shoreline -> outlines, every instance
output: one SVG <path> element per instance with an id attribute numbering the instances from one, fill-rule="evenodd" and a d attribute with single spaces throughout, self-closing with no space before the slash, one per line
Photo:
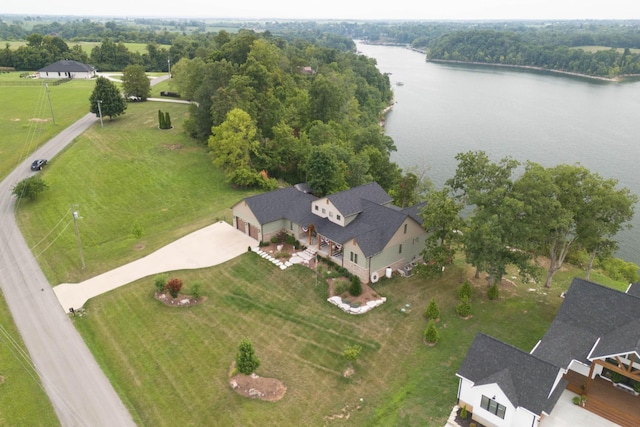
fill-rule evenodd
<path id="1" fill-rule="evenodd" d="M 441 63 L 448 64 L 446 63 L 465 65 L 493 66 L 498 67 L 538 71 L 553 73 L 570 76 L 596 80 L 615 83 L 621 82 L 628 78 L 636 78 L 640 77 L 640 74 L 625 74 L 612 77 L 604 77 L 566 71 L 553 69 L 549 69 L 541 67 L 526 65 L 505 64 L 470 61 L 435 59 L 426 58 L 427 62 Z M 414 48 L 410 45 L 398 43 L 373 43 L 363 40 L 357 40 L 364 44 L 401 47 L 427 55 L 425 50 Z"/>
<path id="2" fill-rule="evenodd" d="M 639 77 L 640 75 L 622 75 L 611 78 L 578 73 L 560 70 L 550 69 L 534 66 L 507 64 L 492 63 L 469 61 L 450 60 L 438 59 L 428 59 L 427 57 L 426 62 L 443 63 L 448 63 L 466 65 L 490 66 L 508 68 L 528 70 L 539 71 L 560 74 L 570 76 L 609 82 L 620 82 L 627 77 Z"/>

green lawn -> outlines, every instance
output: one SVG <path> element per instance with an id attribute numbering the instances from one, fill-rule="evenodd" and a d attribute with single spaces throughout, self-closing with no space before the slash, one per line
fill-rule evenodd
<path id="1" fill-rule="evenodd" d="M 0 411 L 0 426 L 53 426 L 59 424 L 50 402 L 41 385 L 39 377 L 32 364 L 22 340 L 19 335 L 5 301 L 4 297 L 0 293 Z"/>
<path id="2" fill-rule="evenodd" d="M 0 135 L 0 154 L 2 158 L 0 165 L 0 179 L 4 177 L 35 150 L 45 142 L 67 127 L 85 114 L 89 112 L 89 97 L 95 85 L 95 81 L 76 80 L 56 86 L 49 82 L 48 87 L 48 93 L 43 80 L 29 80 L 30 83 L 40 83 L 36 86 L 20 86 L 26 79 L 19 79 L 19 72 L 0 74 L 0 98 L 7 102 L 0 102 Z"/>
<path id="3" fill-rule="evenodd" d="M 207 301 L 198 306 L 187 308 L 166 307 L 153 298 L 153 278 L 147 278 L 88 301 L 85 317 L 75 318 L 74 322 L 139 424 L 147 426 L 198 425 L 251 426 L 349 425 L 354 426 L 442 426 L 456 401 L 457 381 L 455 374 L 475 334 L 481 331 L 528 351 L 543 335 L 562 301 L 559 296 L 577 270 L 567 270 L 564 278 L 550 290 L 515 280 L 516 285 L 503 287 L 499 301 L 488 301 L 481 284 L 476 286 L 472 302 L 472 318 L 464 320 L 455 315 L 456 288 L 473 272 L 462 263 L 450 268 L 442 278 L 428 281 L 419 277 L 383 279 L 375 289 L 389 300 L 366 315 L 354 316 L 346 314 L 327 302 L 327 284 L 322 278 L 316 287 L 314 272 L 298 265 L 283 272 L 251 252 L 222 265 L 208 269 L 174 272 L 168 277 L 178 277 L 184 281 L 187 292 L 191 283 L 200 282 Z M 228 385 L 229 367 L 242 337 L 251 340 L 262 363 L 257 374 L 282 380 L 288 388 L 285 397 L 276 403 L 249 400 L 236 394 Z M 432 296 L 436 298 L 442 314 L 438 327 L 442 341 L 435 347 L 424 346 L 421 336 L 427 324 L 422 314 Z M 348 364 L 340 357 L 344 345 L 359 344 L 363 349 L 353 377 L 346 379 L 341 376 Z M 349 421 L 327 418 L 338 414 L 349 415 Z M 411 311 L 405 314 L 399 310 L 409 305 Z"/>
<path id="4" fill-rule="evenodd" d="M 105 119 L 103 128 L 98 122 L 66 150 L 49 163 L 41 174 L 49 187 L 36 201 L 20 203 L 19 220 L 22 231 L 52 285 L 64 282 L 78 282 L 148 254 L 175 239 L 219 220 L 231 221 L 230 207 L 250 193 L 229 188 L 221 172 L 212 165 L 205 146 L 190 139 L 182 131 L 182 123 L 188 112 L 188 105 L 157 102 L 129 103 L 125 114 L 112 120 Z M 73 203 L 82 218 L 77 220 L 86 268 L 82 266 L 70 208 Z M 158 109 L 169 112 L 174 128 L 170 130 L 158 130 Z"/>

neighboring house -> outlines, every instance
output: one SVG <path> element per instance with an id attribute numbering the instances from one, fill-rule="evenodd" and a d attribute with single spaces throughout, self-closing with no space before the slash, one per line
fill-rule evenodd
<path id="1" fill-rule="evenodd" d="M 60 60 L 49 65 L 39 70 L 38 71 L 40 78 L 49 78 L 62 79 L 66 78 L 70 79 L 74 78 L 83 79 L 90 79 L 95 77 L 96 71 L 94 67 L 90 65 L 71 60 Z"/>
<path id="2" fill-rule="evenodd" d="M 545 334 L 528 356 L 542 366 L 546 364 L 561 370 L 567 390 L 586 397 L 585 408 L 622 426 L 640 426 L 640 284 L 630 285 L 625 293 L 584 280 L 574 278 L 557 315 Z M 485 337 L 477 345 L 475 340 L 458 373 L 460 384 L 458 398 L 461 405 L 466 403 L 476 416 L 479 394 L 490 396 L 478 387 L 491 384 L 502 391 L 495 393 L 495 403 L 507 408 L 503 413 L 508 414 L 509 406 L 517 414 L 517 407 L 521 406 L 540 417 L 550 412 L 555 402 L 552 398 L 557 390 L 557 385 L 549 389 L 549 378 L 534 372 L 530 379 L 533 383 L 529 384 L 525 381 L 513 381 L 513 387 L 534 390 L 532 386 L 548 389 L 550 398 L 546 403 L 550 406 L 525 407 L 517 394 L 523 391 L 511 390 L 512 385 L 504 379 L 505 373 L 500 364 L 492 364 L 491 359 L 500 359 L 504 364 L 519 351 L 504 344 L 502 350 L 496 343 L 489 356 L 478 350 L 491 338 Z M 485 418 L 486 410 L 480 409 L 478 421 L 491 426 L 509 426 L 532 425 L 518 422 L 506 416 L 501 419 Z M 482 362 L 494 367 L 495 373 L 481 371 L 479 375 L 473 368 Z M 492 374 L 500 379 L 493 382 Z M 523 372 L 530 369 L 522 367 Z M 515 401 L 509 396 L 516 396 Z"/>
<path id="3" fill-rule="evenodd" d="M 567 381 L 562 379 L 563 370 L 556 366 L 537 357 L 483 334 L 477 334 L 457 374 L 460 379 L 458 398 L 460 407 L 466 406 L 467 410 L 473 413 L 474 420 L 488 426 L 535 426 L 540 418 L 550 413 L 566 386 Z"/>
<path id="4" fill-rule="evenodd" d="M 375 281 L 389 271 L 402 268 L 420 259 L 425 244 L 426 232 L 421 226 L 422 220 L 419 214 L 422 204 L 403 209 L 393 205 L 391 197 L 376 183 L 371 183 L 320 198 L 294 187 L 285 188 L 246 198 L 232 207 L 235 227 L 259 241 L 267 241 L 273 236 L 283 231 L 292 235 L 302 243 L 317 250 L 320 255 L 329 257 L 335 262 L 357 275 L 366 283 Z"/>

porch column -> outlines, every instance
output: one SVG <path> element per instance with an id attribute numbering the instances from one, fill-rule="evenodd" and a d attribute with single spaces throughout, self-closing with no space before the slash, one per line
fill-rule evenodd
<path id="1" fill-rule="evenodd" d="M 596 361 L 593 361 L 590 367 L 589 374 L 587 378 L 584 391 L 583 390 L 585 396 L 586 395 L 588 394 L 589 387 L 592 380 L 594 368 L 596 364 Z"/>

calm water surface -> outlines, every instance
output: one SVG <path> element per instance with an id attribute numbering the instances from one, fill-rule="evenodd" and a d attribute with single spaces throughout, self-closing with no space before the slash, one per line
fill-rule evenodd
<path id="1" fill-rule="evenodd" d="M 399 47 L 356 44 L 360 52 L 377 60 L 380 71 L 388 73 L 395 93 L 395 104 L 386 121 L 387 134 L 394 139 L 398 151 L 391 156 L 403 169 L 414 166 L 425 171 L 438 188 L 454 174 L 457 164 L 455 157 L 457 153 L 483 149 L 495 162 L 507 155 L 522 162 L 529 160 L 548 167 L 560 164 L 580 164 L 606 178 L 614 178 L 640 196 L 640 174 L 638 168 L 640 157 L 640 82 L 612 83 L 541 73 L 502 69 L 495 67 L 468 67 L 427 63 L 423 54 Z M 623 231 L 616 237 L 620 244 L 619 257 L 640 265 L 640 206 L 636 206 L 636 214 L 630 231 Z"/>

